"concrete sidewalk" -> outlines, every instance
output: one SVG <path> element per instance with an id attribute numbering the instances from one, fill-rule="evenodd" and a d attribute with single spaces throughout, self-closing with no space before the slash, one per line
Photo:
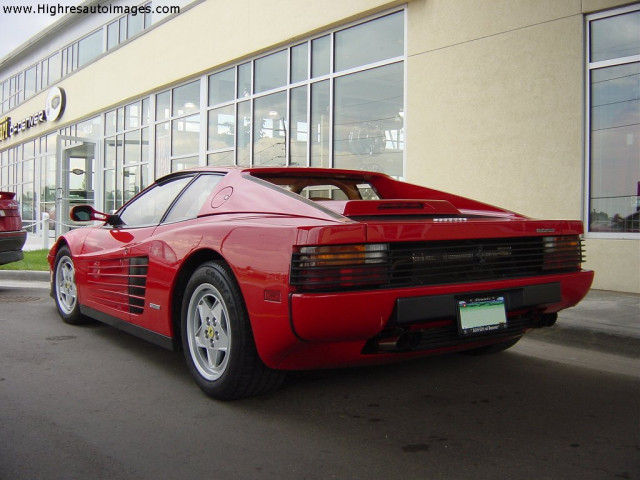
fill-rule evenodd
<path id="1" fill-rule="evenodd" d="M 533 330 L 526 334 L 539 340 L 585 348 L 632 357 L 640 358 L 640 295 L 600 290 L 591 290 L 582 302 L 572 308 L 560 312 L 557 323 L 553 327 Z M 35 284 L 39 286 L 48 288 L 49 272 L 44 272 L 0 270 L 0 286 L 27 286 Z"/>

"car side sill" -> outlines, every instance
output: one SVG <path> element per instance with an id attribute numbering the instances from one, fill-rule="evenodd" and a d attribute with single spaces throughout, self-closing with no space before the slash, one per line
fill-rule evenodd
<path id="1" fill-rule="evenodd" d="M 149 330 L 144 328 L 124 321 L 115 317 L 83 305 L 80 305 L 80 311 L 82 314 L 95 319 L 125 332 L 131 334 L 169 350 L 175 350 L 175 345 L 172 338 Z"/>

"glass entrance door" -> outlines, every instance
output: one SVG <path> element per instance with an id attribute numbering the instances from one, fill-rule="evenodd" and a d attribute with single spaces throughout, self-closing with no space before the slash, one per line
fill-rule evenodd
<path id="1" fill-rule="evenodd" d="M 70 210 L 74 205 L 87 204 L 95 206 L 96 166 L 96 154 L 98 150 L 96 141 L 82 138 L 65 136 L 58 136 L 57 145 L 56 196 L 54 217 L 56 238 L 68 231 L 81 225 L 70 220 L 69 215 Z"/>

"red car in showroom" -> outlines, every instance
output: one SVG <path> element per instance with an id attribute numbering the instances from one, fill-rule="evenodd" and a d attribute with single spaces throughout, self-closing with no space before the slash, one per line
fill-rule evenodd
<path id="1" fill-rule="evenodd" d="M 577 304 L 589 290 L 594 273 L 583 269 L 582 222 L 565 220 L 536 220 L 474 200 L 399 181 L 380 173 L 330 169 L 298 168 L 204 168 L 175 172 L 160 179 L 113 214 L 100 213 L 89 206 L 75 206 L 70 214 L 74 221 L 99 221 L 98 225 L 73 230 L 59 238 L 49 253 L 53 298 L 64 321 L 74 324 L 95 318 L 171 349 L 182 348 L 190 371 L 202 391 L 217 399 L 231 399 L 267 393 L 280 385 L 285 371 L 376 364 L 460 350 L 486 354 L 512 347 L 528 329 L 553 325 L 559 311 Z"/>
<path id="2" fill-rule="evenodd" d="M 22 222 L 18 203 L 15 199 L 15 193 L 2 191 L 0 194 L 0 265 L 23 260 L 23 253 L 22 249 L 26 240 L 27 233 L 22 227 Z"/>

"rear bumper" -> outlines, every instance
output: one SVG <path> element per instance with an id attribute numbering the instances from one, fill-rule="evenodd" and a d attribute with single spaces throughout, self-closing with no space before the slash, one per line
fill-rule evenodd
<path id="1" fill-rule="evenodd" d="M 14 231 L 12 232 L 0 232 L 0 265 L 22 260 L 23 256 L 22 248 L 26 240 L 27 235 L 26 231 Z"/>
<path id="2" fill-rule="evenodd" d="M 309 368 L 377 363 L 406 357 L 471 348 L 483 343 L 490 343 L 521 335 L 526 329 L 552 323 L 557 312 L 575 305 L 587 294 L 593 280 L 593 271 L 583 271 L 575 273 L 504 281 L 362 292 L 348 292 L 328 294 L 293 294 L 290 298 L 291 326 L 295 334 L 301 341 L 279 368 Z M 457 336 L 456 298 L 470 294 L 499 294 L 506 298 L 507 317 L 514 328 L 497 335 L 471 340 Z M 396 329 L 405 330 L 418 329 L 426 334 L 425 339 L 432 333 L 446 336 L 437 343 L 423 343 L 417 350 L 401 353 L 369 355 L 371 342 Z"/>

